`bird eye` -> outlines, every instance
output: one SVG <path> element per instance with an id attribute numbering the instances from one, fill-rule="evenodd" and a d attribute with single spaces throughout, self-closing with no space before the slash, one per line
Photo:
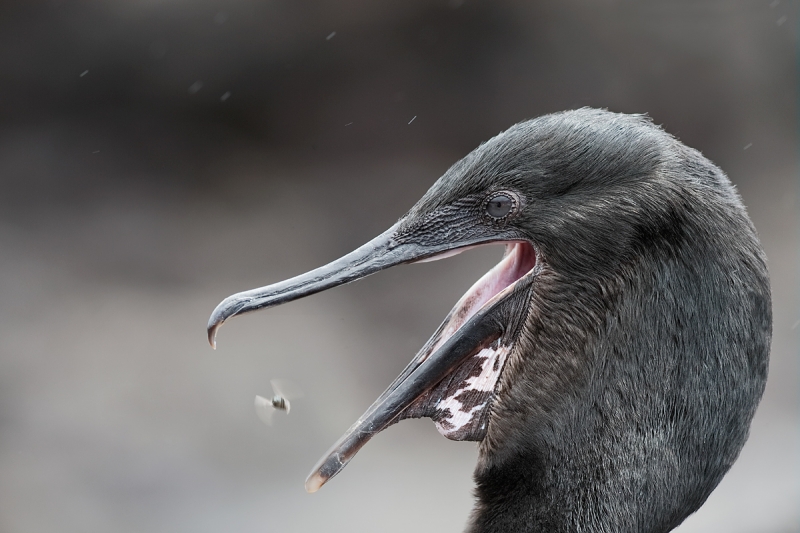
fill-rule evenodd
<path id="1" fill-rule="evenodd" d="M 493 196 L 487 201 L 486 208 L 486 213 L 491 217 L 495 219 L 501 219 L 507 216 L 511 211 L 514 206 L 514 201 L 509 194 L 501 193 Z"/>

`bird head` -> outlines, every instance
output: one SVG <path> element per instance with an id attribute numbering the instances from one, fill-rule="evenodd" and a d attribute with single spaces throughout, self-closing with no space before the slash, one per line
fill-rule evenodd
<path id="1" fill-rule="evenodd" d="M 592 490 L 615 490 L 633 494 L 638 490 L 663 490 L 668 484 L 663 473 L 682 476 L 687 465 L 714 470 L 708 476 L 680 481 L 696 487 L 692 501 L 675 504 L 682 510 L 699 506 L 737 456 L 764 385 L 770 330 L 769 291 L 764 260 L 752 226 L 726 176 L 697 152 L 686 147 L 644 118 L 584 108 L 523 122 L 487 141 L 450 168 L 396 224 L 368 243 L 328 265 L 280 283 L 231 295 L 218 305 L 207 324 L 211 345 L 222 322 L 236 315 L 278 305 L 355 280 L 396 265 L 441 259 L 477 246 L 506 243 L 504 258 L 469 289 L 401 374 L 319 462 L 305 484 L 312 493 L 342 469 L 371 437 L 403 418 L 431 417 L 442 434 L 451 439 L 481 441 L 477 493 L 491 499 L 492 479 L 504 478 L 505 488 L 532 483 L 589 497 Z M 718 454 L 710 463 L 701 457 L 706 452 Z M 664 522 L 681 513 L 669 508 Z M 726 435 L 712 434 L 723 424 Z M 652 465 L 639 465 L 645 455 Z"/>

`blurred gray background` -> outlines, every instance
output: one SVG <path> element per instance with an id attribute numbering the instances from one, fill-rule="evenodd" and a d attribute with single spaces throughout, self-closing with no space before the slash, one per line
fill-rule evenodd
<path id="1" fill-rule="evenodd" d="M 679 531 L 800 532 L 800 417 L 798 413 L 798 265 L 797 4 L 786 0 L 720 1 L 634 1 L 344 0 L 190 0 L 15 1 L 0 4 L 0 442 L 0 532 L 150 532 L 461 531 L 470 509 L 475 444 L 446 441 L 427 420 L 405 421 L 375 438 L 338 477 L 313 496 L 303 492 L 303 480 L 315 462 L 401 370 L 465 290 L 500 258 L 499 248 L 477 250 L 446 261 L 403 267 L 283 307 L 243 317 L 222 328 L 216 353 L 206 343 L 205 324 L 214 305 L 231 293 L 280 280 L 333 260 L 388 228 L 455 160 L 512 123 L 544 113 L 583 106 L 644 113 L 724 168 L 743 196 L 771 262 L 775 317 L 770 382 L 740 460 L 702 509 Z M 290 378 L 306 391 L 289 416 L 266 428 L 253 413 L 253 395 L 268 395 L 274 377 Z"/>

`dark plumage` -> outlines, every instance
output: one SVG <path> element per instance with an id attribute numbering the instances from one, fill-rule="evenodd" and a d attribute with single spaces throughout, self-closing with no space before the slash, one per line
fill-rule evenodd
<path id="1" fill-rule="evenodd" d="M 516 125 L 485 143 L 454 165 L 395 226 L 351 255 L 307 275 L 225 299 L 209 321 L 210 336 L 230 316 L 284 302 L 362 277 L 378 270 L 468 246 L 499 241 L 511 243 L 507 260 L 492 271 L 505 282 L 476 284 L 406 370 L 318 466 L 308 481 L 313 491 L 339 471 L 372 435 L 404 417 L 431 416 L 446 437 L 480 441 L 480 458 L 475 473 L 477 503 L 468 530 L 476 532 L 668 532 L 701 505 L 739 455 L 766 381 L 771 329 L 771 302 L 766 262 L 753 227 L 734 188 L 720 169 L 643 117 L 582 109 L 545 116 Z M 468 403 L 477 406 L 464 425 L 452 414 Z"/>

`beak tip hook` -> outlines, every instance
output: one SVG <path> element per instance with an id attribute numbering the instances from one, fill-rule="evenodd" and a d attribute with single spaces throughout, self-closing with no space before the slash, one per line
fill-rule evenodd
<path id="1" fill-rule="evenodd" d="M 209 343 L 212 349 L 216 350 L 216 332 L 220 324 L 213 324 L 208 326 L 207 330 Z"/>

